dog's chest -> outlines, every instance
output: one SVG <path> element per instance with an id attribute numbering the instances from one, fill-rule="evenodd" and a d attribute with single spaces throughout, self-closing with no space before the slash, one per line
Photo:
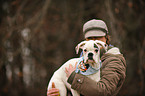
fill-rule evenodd
<path id="1" fill-rule="evenodd" d="M 91 75 L 87 75 L 87 77 L 97 82 L 100 80 L 100 70 L 96 73 Z"/>

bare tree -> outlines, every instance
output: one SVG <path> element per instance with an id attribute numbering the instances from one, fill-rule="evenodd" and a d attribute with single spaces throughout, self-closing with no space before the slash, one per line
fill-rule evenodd
<path id="1" fill-rule="evenodd" d="M 75 50 L 74 49 L 78 42 L 83 41 L 83 36 L 82 27 L 85 22 L 91 19 L 103 19 L 107 24 L 109 28 L 109 33 L 112 39 L 111 44 L 120 48 L 126 59 L 127 63 L 127 75 L 125 83 L 122 88 L 118 95 L 119 96 L 134 95 L 138 95 L 143 96 L 145 93 L 143 92 L 145 88 L 145 75 L 145 64 L 144 60 L 145 56 L 145 35 L 144 30 L 145 22 L 145 15 L 144 11 L 145 5 L 145 1 L 141 0 L 87 0 L 89 1 L 81 0 L 21 0 L 15 0 L 11 1 L 7 0 L 0 0 L 0 60 L 0 96 L 21 96 L 25 95 L 29 96 L 34 95 L 46 95 L 46 91 L 48 82 L 54 71 L 58 68 L 67 60 L 71 58 L 79 56 L 75 54 Z"/>

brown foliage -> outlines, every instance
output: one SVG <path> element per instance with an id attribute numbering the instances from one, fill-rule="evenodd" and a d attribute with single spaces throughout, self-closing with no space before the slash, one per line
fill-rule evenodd
<path id="1" fill-rule="evenodd" d="M 75 54 L 75 50 L 74 49 L 78 42 L 83 41 L 82 27 L 83 23 L 93 18 L 98 19 L 103 19 L 108 25 L 110 34 L 112 39 L 111 43 L 116 46 L 120 48 L 126 59 L 127 63 L 127 75 L 125 83 L 122 88 L 118 95 L 119 96 L 127 96 L 138 95 L 142 96 L 145 95 L 144 91 L 145 87 L 145 47 L 145 14 L 144 10 L 145 6 L 145 2 L 142 0 L 71 0 L 73 1 L 67 0 L 1 0 L 0 3 L 0 68 L 0 96 L 31 96 L 38 95 L 36 96 L 46 95 L 47 86 L 48 82 L 54 71 L 66 61 L 70 58 L 80 56 Z"/>

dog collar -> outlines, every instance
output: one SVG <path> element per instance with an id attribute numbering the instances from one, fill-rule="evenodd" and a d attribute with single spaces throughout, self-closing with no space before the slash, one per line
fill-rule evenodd
<path id="1" fill-rule="evenodd" d="M 92 67 L 92 66 L 89 65 L 84 63 L 84 57 L 81 57 L 77 64 L 75 72 L 78 73 L 82 74 L 83 75 L 90 75 L 95 73 L 100 70 L 100 69 L 102 65 L 101 60 L 100 61 L 100 65 L 97 69 Z"/>

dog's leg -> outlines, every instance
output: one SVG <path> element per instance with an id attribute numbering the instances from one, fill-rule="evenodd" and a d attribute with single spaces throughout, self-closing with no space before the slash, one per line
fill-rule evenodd
<path id="1" fill-rule="evenodd" d="M 48 88 L 49 89 L 53 88 L 52 87 L 52 82 L 54 82 L 55 86 L 55 88 L 59 89 L 60 96 L 66 96 L 67 94 L 67 92 L 65 84 L 62 79 L 62 76 L 64 76 L 60 74 L 62 74 L 60 70 L 58 70 L 55 72 L 54 73 L 49 83 Z"/>
<path id="2" fill-rule="evenodd" d="M 75 96 L 80 96 L 80 94 L 75 90 L 71 89 L 72 95 Z"/>
<path id="3" fill-rule="evenodd" d="M 50 81 L 48 89 L 51 89 L 52 87 L 52 82 L 54 82 L 55 86 L 55 88 L 59 89 L 60 96 L 67 96 L 67 91 L 65 86 L 64 83 L 59 81 L 60 80 L 55 79 L 54 81 L 54 79 Z"/>
<path id="4" fill-rule="evenodd" d="M 80 58 L 75 58 L 73 59 L 72 59 L 68 61 L 64 64 L 56 71 L 54 73 L 50 81 L 48 86 L 48 90 L 52 88 L 52 83 L 53 81 L 55 85 L 58 90 L 59 88 L 60 96 L 66 96 L 67 94 L 67 90 L 66 89 L 70 90 L 71 88 L 71 86 L 68 82 L 67 84 L 67 79 L 68 79 L 65 72 L 65 68 L 67 67 L 68 68 L 71 63 L 74 68 L 76 63 L 79 59 Z M 72 95 L 75 96 L 80 96 L 78 95 Z"/>
<path id="5" fill-rule="evenodd" d="M 66 87 L 63 82 L 57 82 L 60 84 L 56 84 L 60 86 L 55 87 L 59 89 L 60 95 L 61 96 L 67 96 L 67 92 Z"/>

